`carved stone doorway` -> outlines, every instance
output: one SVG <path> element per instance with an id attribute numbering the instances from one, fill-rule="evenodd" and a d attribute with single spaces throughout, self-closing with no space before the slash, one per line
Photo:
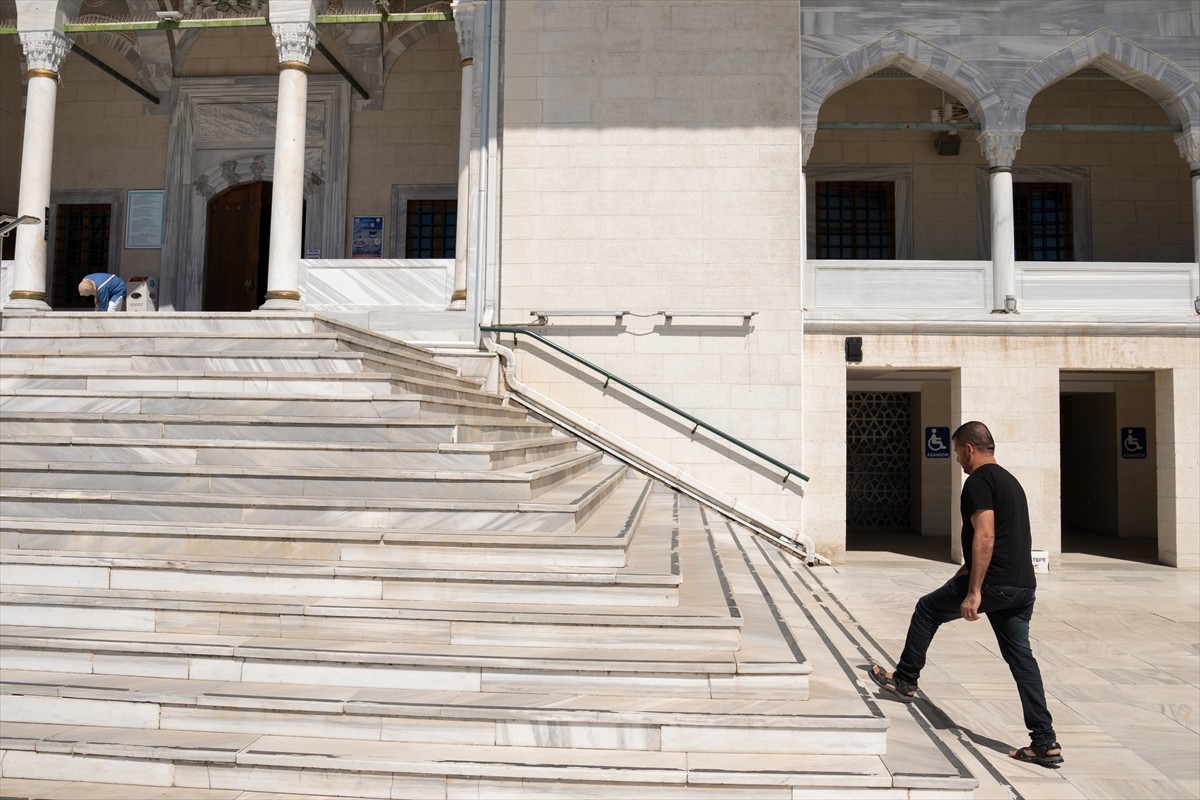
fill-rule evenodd
<path id="1" fill-rule="evenodd" d="M 271 182 L 261 181 L 238 185 L 223 192 L 209 202 L 203 300 L 203 311 L 226 311 L 239 312 L 256 310 L 265 302 L 270 234 L 271 202 Z"/>

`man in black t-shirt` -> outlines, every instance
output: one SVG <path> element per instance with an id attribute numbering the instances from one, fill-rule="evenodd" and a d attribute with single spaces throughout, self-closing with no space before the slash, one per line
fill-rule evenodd
<path id="1" fill-rule="evenodd" d="M 1031 745 L 1008 753 L 1015 759 L 1052 767 L 1064 761 L 1047 707 L 1040 669 L 1029 644 L 1029 624 L 1034 607 L 1036 582 L 1031 561 L 1032 542 L 1027 498 L 1018 480 L 994 460 L 994 440 L 984 423 L 973 421 L 960 426 L 952 436 L 957 461 L 968 476 L 961 494 L 962 542 L 965 563 L 947 584 L 920 599 L 913 613 L 904 648 L 894 673 L 888 673 L 879 665 L 871 665 L 869 675 L 884 690 L 906 699 L 916 696 L 918 680 L 935 633 L 942 624 L 960 618 L 975 622 L 984 613 L 991 624 L 1000 650 L 1016 682 L 1026 725 L 1030 731 Z"/>

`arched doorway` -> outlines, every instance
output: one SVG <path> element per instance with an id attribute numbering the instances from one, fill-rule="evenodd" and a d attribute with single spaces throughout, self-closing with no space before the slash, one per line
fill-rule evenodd
<path id="1" fill-rule="evenodd" d="M 253 311 L 265 302 L 270 234 L 271 201 L 272 183 L 265 181 L 237 185 L 213 198 L 208 204 L 203 311 Z"/>

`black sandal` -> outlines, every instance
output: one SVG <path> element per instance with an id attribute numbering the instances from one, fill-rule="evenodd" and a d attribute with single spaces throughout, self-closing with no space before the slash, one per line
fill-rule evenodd
<path id="1" fill-rule="evenodd" d="M 882 667 L 873 663 L 868 672 L 872 680 L 885 691 L 907 701 L 915 698 L 918 688 L 917 683 L 909 683 L 896 678 L 894 673 L 889 676 Z"/>
<path id="2" fill-rule="evenodd" d="M 1034 744 L 1009 753 L 1010 757 L 1022 762 L 1031 763 L 1046 767 L 1054 767 L 1065 762 L 1061 752 L 1061 745 L 1057 742 L 1046 744 Z M 1052 750 L 1057 752 L 1051 753 Z"/>

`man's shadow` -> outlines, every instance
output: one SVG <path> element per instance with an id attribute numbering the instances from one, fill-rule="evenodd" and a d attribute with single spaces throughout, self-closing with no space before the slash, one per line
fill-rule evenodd
<path id="1" fill-rule="evenodd" d="M 1011 752 L 1020 748 L 978 733 L 957 723 L 944 711 L 920 691 L 915 698 L 905 699 L 887 690 L 875 687 L 874 696 L 879 700 L 889 701 L 903 705 L 919 704 L 933 728 L 942 731 L 960 732 L 976 746 L 994 751 L 1008 757 Z M 862 668 L 869 672 L 871 665 L 869 664 Z M 1056 768 L 1055 764 L 1048 768 Z"/>

